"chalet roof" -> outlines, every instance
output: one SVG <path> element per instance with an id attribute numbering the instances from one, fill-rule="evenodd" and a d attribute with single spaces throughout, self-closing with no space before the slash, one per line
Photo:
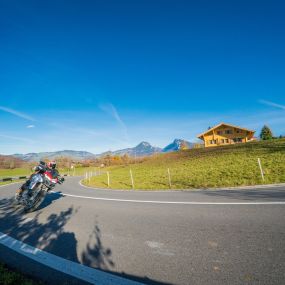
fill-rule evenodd
<path id="1" fill-rule="evenodd" d="M 255 131 L 253 130 L 248 129 L 233 125 L 225 123 L 221 123 L 217 125 L 208 130 L 203 133 L 199 134 L 197 137 L 202 139 L 203 136 L 212 131 L 222 126 L 226 126 L 238 129 L 244 130 L 250 132 L 255 133 Z"/>

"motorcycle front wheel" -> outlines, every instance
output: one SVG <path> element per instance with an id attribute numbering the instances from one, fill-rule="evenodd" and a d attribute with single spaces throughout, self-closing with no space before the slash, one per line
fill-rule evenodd
<path id="1" fill-rule="evenodd" d="M 25 205 L 24 210 L 26 213 L 31 212 L 37 209 L 43 201 L 45 197 L 46 193 L 47 192 L 42 189 L 36 194 L 36 196 L 31 199 L 28 200 Z M 38 191 L 38 189 L 34 189 L 33 191 Z M 39 187 L 41 187 L 40 185 Z"/>
<path id="2" fill-rule="evenodd" d="M 21 205 L 21 199 L 22 193 L 20 189 L 18 189 L 15 194 L 14 197 L 13 204 L 14 206 L 18 206 Z"/>

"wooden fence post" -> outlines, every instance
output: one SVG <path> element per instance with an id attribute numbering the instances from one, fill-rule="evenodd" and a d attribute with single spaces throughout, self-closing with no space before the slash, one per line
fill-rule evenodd
<path id="1" fill-rule="evenodd" d="M 258 158 L 258 162 L 261 174 L 263 182 L 265 180 L 264 175 L 264 173 L 262 167 L 260 158 Z"/>
<path id="2" fill-rule="evenodd" d="M 167 170 L 168 174 L 168 178 L 170 190 L 172 188 L 171 177 L 170 170 L 169 167 Z"/>
<path id="3" fill-rule="evenodd" d="M 110 175 L 108 170 L 107 172 L 107 182 L 109 188 L 110 186 Z"/>
<path id="4" fill-rule="evenodd" d="M 132 187 L 133 190 L 134 188 L 134 183 L 132 171 L 130 168 L 130 175 Z"/>

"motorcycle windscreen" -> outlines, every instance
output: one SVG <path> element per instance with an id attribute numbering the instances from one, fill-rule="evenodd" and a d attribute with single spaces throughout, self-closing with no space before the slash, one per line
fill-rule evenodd
<path id="1" fill-rule="evenodd" d="M 33 190 L 35 186 L 40 183 L 43 183 L 43 179 L 41 175 L 40 174 L 36 174 L 32 176 L 30 180 L 30 182 L 28 186 L 28 188 L 32 190 L 32 188 Z"/>

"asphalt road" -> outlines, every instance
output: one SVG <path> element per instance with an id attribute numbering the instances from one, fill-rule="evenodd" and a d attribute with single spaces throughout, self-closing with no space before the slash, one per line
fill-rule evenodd
<path id="1" fill-rule="evenodd" d="M 11 198 L 19 185 L 16 184 L 0 188 L 0 231 L 18 240 L 58 256 L 126 278 L 149 284 L 285 284 L 285 205 L 277 202 L 285 202 L 285 186 L 264 189 L 214 190 L 190 191 L 149 192 L 98 190 L 86 188 L 79 185 L 79 178 L 68 178 L 64 185 L 58 185 L 55 190 L 71 196 L 66 196 L 56 193 L 50 193 L 39 210 L 23 215 L 11 207 Z M 8 250 L 0 245 L 0 259 L 9 259 L 13 262 L 27 264 L 18 256 L 13 258 Z M 56 278 L 56 274 L 51 274 L 33 264 L 31 272 L 41 271 L 41 273 Z"/>

